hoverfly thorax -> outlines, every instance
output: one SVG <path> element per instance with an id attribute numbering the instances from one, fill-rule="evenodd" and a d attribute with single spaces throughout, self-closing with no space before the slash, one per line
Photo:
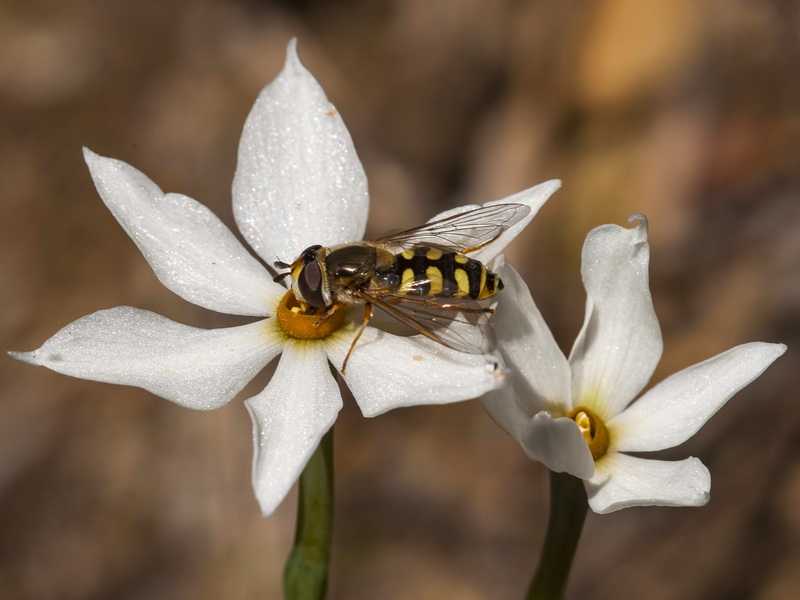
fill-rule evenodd
<path id="1" fill-rule="evenodd" d="M 345 304 L 352 304 L 356 299 L 353 292 L 359 292 L 364 290 L 374 278 L 393 268 L 394 264 L 394 255 L 386 249 L 367 243 L 354 243 L 340 246 L 330 249 L 325 259 L 326 274 L 328 279 L 331 296 L 335 299 Z"/>

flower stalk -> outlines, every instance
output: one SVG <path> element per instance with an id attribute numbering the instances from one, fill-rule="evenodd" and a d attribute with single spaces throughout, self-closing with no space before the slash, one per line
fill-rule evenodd
<path id="1" fill-rule="evenodd" d="M 526 600 L 559 600 L 563 598 L 570 570 L 580 537 L 588 508 L 587 495 L 582 480 L 566 473 L 559 473 L 550 471 L 550 503 L 547 529 L 540 560 L 526 596 Z"/>
<path id="2" fill-rule="evenodd" d="M 295 540 L 284 571 L 284 587 L 286 600 L 322 600 L 326 593 L 331 542 L 333 511 L 333 427 L 322 438 L 318 447 L 311 457 L 299 479 L 299 494 Z"/>

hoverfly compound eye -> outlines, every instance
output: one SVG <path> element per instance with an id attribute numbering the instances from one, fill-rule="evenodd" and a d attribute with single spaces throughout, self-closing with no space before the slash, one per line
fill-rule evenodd
<path id="1" fill-rule="evenodd" d="M 305 301 L 312 306 L 317 307 L 322 307 L 326 305 L 323 292 L 323 283 L 322 272 L 319 263 L 315 261 L 307 264 L 302 270 L 297 281 L 298 288 Z"/>

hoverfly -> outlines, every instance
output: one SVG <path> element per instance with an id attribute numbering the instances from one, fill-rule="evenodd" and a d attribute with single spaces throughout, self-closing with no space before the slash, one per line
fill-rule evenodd
<path id="1" fill-rule="evenodd" d="M 466 322 L 477 328 L 485 327 L 488 315 L 495 312 L 484 303 L 504 287 L 502 281 L 479 261 L 466 255 L 492 243 L 505 231 L 530 213 L 530 208 L 523 204 L 495 204 L 460 213 L 372 241 L 349 243 L 327 248 L 320 245 L 310 246 L 291 264 L 276 260 L 274 267 L 289 270 L 276 276 L 275 281 L 292 276 L 292 289 L 297 299 L 310 307 L 309 312 L 328 307 L 320 322 L 332 311 L 342 307 L 364 303 L 365 309 L 362 325 L 352 342 L 341 369 L 344 374 L 347 362 L 372 315 L 372 307 L 376 306 L 394 318 L 429 338 L 447 347 L 472 354 L 485 352 L 485 336 L 479 334 L 480 342 L 474 342 L 474 335 L 465 335 L 460 327 Z"/>

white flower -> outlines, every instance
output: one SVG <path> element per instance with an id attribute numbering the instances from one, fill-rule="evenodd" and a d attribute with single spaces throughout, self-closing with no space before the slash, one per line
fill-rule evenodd
<path id="1" fill-rule="evenodd" d="M 162 284 L 185 299 L 213 311 L 264 318 L 248 325 L 212 330 L 189 327 L 136 307 L 105 309 L 69 324 L 34 352 L 10 354 L 18 359 L 76 377 L 143 388 L 182 406 L 206 411 L 226 404 L 265 366 L 282 352 L 275 374 L 264 391 L 246 402 L 254 424 L 253 484 L 264 515 L 270 514 L 282 501 L 342 406 L 341 394 L 328 362 L 340 368 L 362 317 L 357 311 L 342 320 L 343 311 L 328 319 L 309 336 L 286 327 L 305 318 L 318 322 L 318 317 L 296 317 L 281 304 L 292 296 L 207 208 L 184 195 L 163 193 L 150 179 L 124 162 L 102 157 L 86 150 L 84 156 L 102 199 L 145 256 Z M 362 240 L 368 209 L 367 182 L 347 129 L 315 79 L 300 63 L 292 40 L 282 73 L 260 94 L 246 122 L 240 144 L 237 169 L 233 185 L 233 205 L 236 222 L 249 244 L 264 261 L 293 260 L 310 244 L 333 245 Z M 420 336 L 399 337 L 370 326 L 365 330 L 348 363 L 344 378 L 365 416 L 374 416 L 396 407 L 427 403 L 446 403 L 476 397 L 501 385 L 502 377 L 494 357 L 458 353 Z M 482 260 L 492 259 L 530 220 L 559 184 L 551 181 L 506 199 L 530 205 L 531 213 L 483 251 Z"/>
<path id="2" fill-rule="evenodd" d="M 699 506 L 709 501 L 710 473 L 696 457 L 674 462 L 632 457 L 626 452 L 648 452 L 674 447 L 691 437 L 733 395 L 756 378 L 787 349 L 783 344 L 753 343 L 741 345 L 669 377 L 632 402 L 650 380 L 662 352 L 662 340 L 648 285 L 648 261 L 647 222 L 641 214 L 632 216 L 640 224 L 630 229 L 612 225 L 600 226 L 587 235 L 582 254 L 582 275 L 588 298 L 584 323 L 568 360 L 559 349 L 519 275 L 509 265 L 495 265 L 506 286 L 493 323 L 506 364 L 512 368 L 507 386 L 484 396 L 484 406 L 497 423 L 518 440 L 528 456 L 556 472 L 566 472 L 585 480 L 589 503 L 594 512 L 605 513 L 636 505 Z"/>

